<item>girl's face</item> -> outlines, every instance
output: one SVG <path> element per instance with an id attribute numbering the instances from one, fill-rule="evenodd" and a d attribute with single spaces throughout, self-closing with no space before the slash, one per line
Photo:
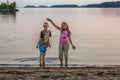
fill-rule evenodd
<path id="1" fill-rule="evenodd" d="M 44 26 L 43 24 L 44 30 L 48 30 L 48 26 L 49 28 L 48 24 L 44 24 Z"/>
<path id="2" fill-rule="evenodd" d="M 67 24 L 62 24 L 62 29 L 66 30 L 68 28 Z"/>

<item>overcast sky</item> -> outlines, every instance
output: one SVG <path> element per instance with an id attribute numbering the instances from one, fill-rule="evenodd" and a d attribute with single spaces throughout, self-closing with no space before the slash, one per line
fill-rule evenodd
<path id="1" fill-rule="evenodd" d="M 20 7 L 27 5 L 37 5 L 35 6 L 42 5 L 48 5 L 48 6 L 56 4 L 75 4 L 82 5 L 86 4 L 99 3 L 107 1 L 118 1 L 116 0 L 8 0 L 10 2 L 15 1 L 17 2 L 17 6 Z M 4 2 L 7 1 L 7 0 L 0 0 L 0 2 Z"/>

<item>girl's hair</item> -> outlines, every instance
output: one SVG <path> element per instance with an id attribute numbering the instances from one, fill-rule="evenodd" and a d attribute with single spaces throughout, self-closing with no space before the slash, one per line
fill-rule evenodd
<path id="1" fill-rule="evenodd" d="M 67 25 L 67 31 L 69 31 L 69 27 L 68 24 L 65 22 L 64 21 L 61 25 L 62 31 L 64 30 L 63 27 L 64 23 L 65 24 Z"/>
<path id="2" fill-rule="evenodd" d="M 68 24 L 65 22 L 64 21 L 61 25 L 62 33 L 64 31 L 63 26 L 63 24 L 66 24 L 67 25 L 67 29 L 65 30 L 67 30 L 69 34 L 67 35 L 71 35 L 71 32 L 70 32 Z"/>
<path id="3" fill-rule="evenodd" d="M 48 26 L 48 24 L 49 23 L 45 22 L 44 21 L 43 26 L 47 24 Z"/>

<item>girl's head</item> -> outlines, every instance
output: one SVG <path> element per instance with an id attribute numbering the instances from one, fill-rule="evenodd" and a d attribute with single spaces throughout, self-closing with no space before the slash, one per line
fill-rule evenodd
<path id="1" fill-rule="evenodd" d="M 65 22 L 64 21 L 61 25 L 62 30 L 68 30 L 69 32 L 68 24 Z"/>
<path id="2" fill-rule="evenodd" d="M 64 21 L 61 25 L 62 31 L 64 31 L 64 30 L 68 31 L 68 35 L 71 35 L 71 32 L 70 32 L 68 24 L 65 22 Z"/>
<path id="3" fill-rule="evenodd" d="M 44 30 L 47 30 L 49 26 L 47 22 L 44 22 L 43 24 Z"/>

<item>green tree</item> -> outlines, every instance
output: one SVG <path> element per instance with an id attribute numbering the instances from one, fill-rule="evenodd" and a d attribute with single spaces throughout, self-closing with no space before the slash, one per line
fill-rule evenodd
<path id="1" fill-rule="evenodd" d="M 14 1 L 13 3 L 9 3 L 8 0 L 5 4 L 5 2 L 2 2 L 0 5 L 0 9 L 15 9 L 16 7 L 16 2 Z"/>
<path id="2" fill-rule="evenodd" d="M 16 7 L 16 2 L 14 2 L 10 4 L 9 7 L 11 9 L 15 9 Z"/>

